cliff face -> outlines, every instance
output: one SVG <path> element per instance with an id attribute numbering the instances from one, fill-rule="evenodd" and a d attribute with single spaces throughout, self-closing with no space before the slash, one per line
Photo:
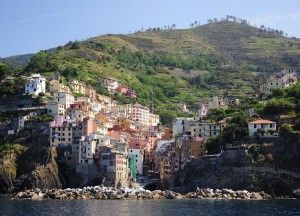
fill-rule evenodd
<path id="1" fill-rule="evenodd" d="M 11 152 L 3 154 L 1 160 L 2 165 L 0 168 L 0 193 L 10 193 L 30 188 L 39 188 L 43 189 L 60 188 L 63 186 L 62 185 L 59 173 L 59 169 L 55 160 L 55 150 L 48 149 L 47 154 L 48 154 L 48 158 L 45 164 L 41 165 L 35 165 L 35 161 L 26 161 L 26 163 L 23 161 L 24 155 L 28 154 L 28 152 L 22 152 L 24 153 L 16 152 Z M 24 165 L 28 165 L 30 168 L 29 164 L 34 164 L 34 169 L 27 173 L 25 170 L 20 170 Z"/>
<path id="2" fill-rule="evenodd" d="M 190 191 L 194 191 L 197 187 L 202 188 L 211 188 L 216 189 L 229 188 L 235 190 L 245 189 L 251 191 L 264 191 L 273 196 L 287 196 L 292 195 L 294 190 L 300 188 L 300 174 L 285 170 L 263 167 L 255 167 L 251 166 L 245 167 L 230 167 L 221 169 L 209 168 L 205 167 L 205 161 L 197 160 L 188 165 L 185 169 L 181 171 L 181 177 L 177 176 L 174 180 L 175 186 L 178 186 L 180 191 L 185 193 Z"/>
<path id="3" fill-rule="evenodd" d="M 0 154 L 0 193 L 5 193 L 13 189 L 13 181 L 15 180 L 16 176 L 16 163 L 15 163 L 18 152 L 10 151 L 8 152 L 4 152 Z"/>
<path id="4" fill-rule="evenodd" d="M 43 165 L 36 165 L 34 170 L 30 173 L 21 175 L 20 177 L 16 179 L 14 186 L 15 186 L 17 190 L 23 190 L 26 188 L 38 188 L 43 189 L 60 188 L 63 186 L 62 185 L 59 173 L 59 169 L 55 160 L 56 151 L 54 150 L 50 150 L 49 148 L 49 153 L 48 162 Z"/>

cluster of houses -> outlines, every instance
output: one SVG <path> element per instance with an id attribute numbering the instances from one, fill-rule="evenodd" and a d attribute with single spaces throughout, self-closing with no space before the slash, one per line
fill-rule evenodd
<path id="1" fill-rule="evenodd" d="M 265 83 L 260 86 L 260 93 L 264 95 L 269 95 L 273 92 L 271 91 L 275 89 L 285 88 L 296 84 L 297 82 L 297 78 L 296 71 L 290 70 L 282 70 L 282 71 L 277 73 L 269 78 Z"/>
<path id="2" fill-rule="evenodd" d="M 199 103 L 197 117 L 191 118 L 176 118 L 170 127 L 162 127 L 158 116 L 153 110 L 139 104 L 119 104 L 108 96 L 97 94 L 93 88 L 77 80 L 71 80 L 65 85 L 58 78 L 50 81 L 50 91 L 46 92 L 46 78 L 38 74 L 34 74 L 29 79 L 29 83 L 25 85 L 25 94 L 39 95 L 41 93 L 51 95 L 51 100 L 47 101 L 46 110 L 47 114 L 53 116 L 54 120 L 49 123 L 49 136 L 50 146 L 62 151 L 66 162 L 89 179 L 99 176 L 105 177 L 106 183 L 114 185 L 128 185 L 130 181 L 135 181 L 138 176 L 144 175 L 149 171 L 156 173 L 161 182 L 171 182 L 174 173 L 181 170 L 193 158 L 206 157 L 205 141 L 209 138 L 220 135 L 228 123 L 228 119 L 217 122 L 207 120 L 208 109 L 225 109 L 231 105 L 239 105 L 239 100 L 227 100 L 218 96 L 214 97 L 207 103 Z M 277 123 L 269 120 L 259 119 L 248 123 L 249 136 L 276 136 Z M 295 81 L 294 71 L 283 71 L 270 78 L 261 90 L 267 93 L 274 86 L 283 88 L 292 85 Z M 98 85 L 105 88 L 112 93 L 117 92 L 135 98 L 137 94 L 132 90 L 122 85 L 119 80 L 112 78 L 99 79 Z M 20 117 L 17 121 L 26 121 L 26 118 Z"/>

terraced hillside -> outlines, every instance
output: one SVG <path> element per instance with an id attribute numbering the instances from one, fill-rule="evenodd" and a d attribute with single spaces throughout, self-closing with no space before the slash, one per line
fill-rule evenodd
<path id="1" fill-rule="evenodd" d="M 22 72 L 26 74 L 38 72 L 49 76 L 60 73 L 66 81 L 73 78 L 82 80 L 92 85 L 96 84 L 99 78 L 108 76 L 118 78 L 126 85 L 138 92 L 138 102 L 149 106 L 152 90 L 155 94 L 154 101 L 158 111 L 171 110 L 176 112 L 176 102 L 187 102 L 191 108 L 200 100 L 206 99 L 214 95 L 241 97 L 255 93 L 262 80 L 262 76 L 255 76 L 252 72 L 274 72 L 286 68 L 299 69 L 300 51 L 300 41 L 280 36 L 245 24 L 226 21 L 221 21 L 200 26 L 192 29 L 178 30 L 173 29 L 167 30 L 149 31 L 126 35 L 105 35 L 78 42 L 71 42 L 51 52 L 42 51 L 33 56 L 30 62 Z M 116 95 L 114 97 L 125 103 L 129 100 Z M 105 93 L 104 89 L 96 89 L 101 93 Z"/>

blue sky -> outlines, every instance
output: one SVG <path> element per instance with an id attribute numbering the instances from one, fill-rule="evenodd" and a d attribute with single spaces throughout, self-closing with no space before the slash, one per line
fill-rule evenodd
<path id="1" fill-rule="evenodd" d="M 251 0 L 246 1 L 236 0 L 228 0 L 226 1 L 216 0 L 205 1 L 199 0 L 109 0 L 105 1 L 101 0 L 51 0 L 46 1 L 40 0 L 1 0 L 0 15 L 1 28 L 0 37 L 0 57 L 4 57 L 21 54 L 34 53 L 46 49 L 66 44 L 68 41 L 81 40 L 100 35 L 110 33 L 119 33 L 126 34 L 138 30 L 142 28 L 146 29 L 152 27 L 162 27 L 166 25 L 176 24 L 177 28 L 188 28 L 191 22 L 198 21 L 202 24 L 206 23 L 208 19 L 226 17 L 226 15 L 231 15 L 248 20 L 252 24 L 261 25 L 285 31 L 290 36 L 294 36 L 300 38 L 300 1 L 296 0 Z"/>

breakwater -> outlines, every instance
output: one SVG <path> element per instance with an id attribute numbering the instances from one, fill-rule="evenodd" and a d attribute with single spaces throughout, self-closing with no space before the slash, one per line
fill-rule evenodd
<path id="1" fill-rule="evenodd" d="M 263 192 L 250 192 L 246 190 L 239 190 L 235 191 L 230 189 L 213 189 L 207 188 L 199 189 L 198 187 L 196 191 L 183 194 L 168 190 L 164 191 L 158 190 L 153 191 L 147 190 L 141 187 L 135 188 L 122 188 L 116 189 L 116 188 L 100 186 L 96 186 L 92 187 L 88 187 L 73 189 L 68 188 L 66 189 L 61 189 L 41 190 L 37 188 L 23 191 L 18 193 L 13 199 L 22 199 L 41 200 L 46 199 L 69 200 L 87 200 L 91 199 L 104 200 L 111 200 L 130 199 L 134 200 L 143 199 L 182 199 L 186 198 L 209 199 L 251 199 L 255 200 L 272 199 L 273 197 Z"/>

